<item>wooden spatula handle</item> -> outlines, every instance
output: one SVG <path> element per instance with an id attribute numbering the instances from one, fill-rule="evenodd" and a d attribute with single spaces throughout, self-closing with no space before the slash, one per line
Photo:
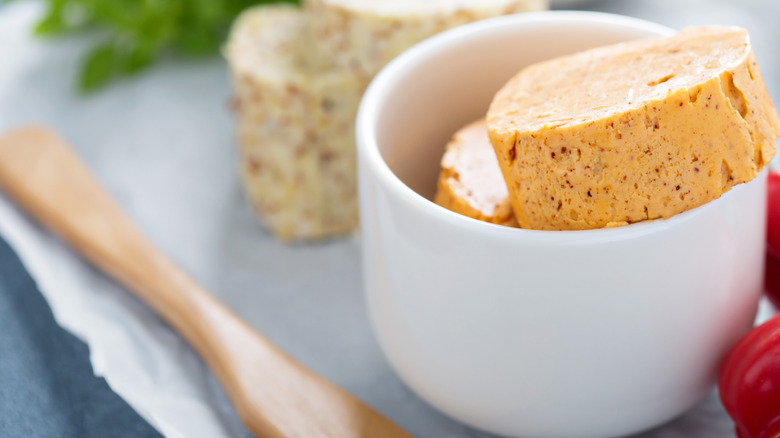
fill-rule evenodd
<path id="1" fill-rule="evenodd" d="M 194 318 L 201 318 L 201 312 L 191 307 L 220 307 L 210 296 L 203 294 L 195 284 L 155 249 L 121 211 L 110 196 L 104 191 L 77 157 L 51 132 L 41 129 L 25 129 L 11 134 L 0 141 L 0 183 L 6 192 L 34 217 L 80 252 L 88 259 L 138 295 L 190 341 L 200 339 L 203 335 L 197 331 L 203 326 Z"/>
<path id="2" fill-rule="evenodd" d="M 16 131 L 0 140 L 0 187 L 33 216 L 148 304 L 188 341 L 201 356 L 222 384 L 240 416 L 249 429 L 260 437 L 316 437 L 355 438 L 360 437 L 397 438 L 410 436 L 395 425 L 344 391 L 302 366 L 265 339 L 193 281 L 155 248 L 131 222 L 62 140 L 46 129 L 33 127 Z"/>

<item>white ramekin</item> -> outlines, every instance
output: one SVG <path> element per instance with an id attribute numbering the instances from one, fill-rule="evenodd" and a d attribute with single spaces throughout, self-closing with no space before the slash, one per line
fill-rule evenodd
<path id="1" fill-rule="evenodd" d="M 365 287 L 371 321 L 384 352 L 399 375 L 419 395 L 441 411 L 472 426 L 498 434 L 527 437 L 605 437 L 623 435 L 655 426 L 683 413 L 712 390 L 719 361 L 729 346 L 751 326 L 761 290 L 765 221 L 765 174 L 705 205 L 668 219 L 603 230 L 556 232 L 513 229 L 476 221 L 445 210 L 431 202 L 444 145 L 458 128 L 484 114 L 493 95 L 510 76 L 529 63 L 586 48 L 638 37 L 670 33 L 668 28 L 632 18 L 587 12 L 543 12 L 496 18 L 457 28 L 421 43 L 400 56 L 378 75 L 364 97 L 356 123 Z"/>

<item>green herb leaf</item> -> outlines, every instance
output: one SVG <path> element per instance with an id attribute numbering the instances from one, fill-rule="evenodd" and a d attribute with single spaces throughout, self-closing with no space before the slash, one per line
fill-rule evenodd
<path id="1" fill-rule="evenodd" d="M 121 77 L 134 74 L 147 68 L 164 55 L 171 54 L 181 54 L 189 56 L 200 56 L 217 54 L 228 33 L 231 24 L 238 14 L 246 8 L 259 4 L 285 3 L 300 4 L 301 0 L 44 0 L 48 9 L 33 31 L 38 35 L 52 37 L 88 28 L 106 29 L 108 36 L 88 53 L 81 67 L 78 88 L 84 92 L 92 92 Z M 0 0 L 1 3 L 14 0 Z"/>
<path id="2" fill-rule="evenodd" d="M 116 48 L 110 44 L 104 44 L 94 48 L 87 56 L 85 62 L 83 63 L 79 81 L 79 87 L 80 91 L 87 93 L 94 91 L 107 84 L 113 78 L 118 57 Z"/>
<path id="3" fill-rule="evenodd" d="M 52 1 L 50 8 L 45 15 L 36 25 L 34 29 L 34 34 L 42 36 L 56 34 L 65 30 L 66 25 L 63 19 L 62 7 L 64 3 L 63 1 Z"/>
<path id="4" fill-rule="evenodd" d="M 154 47 L 139 45 L 130 51 L 125 58 L 121 69 L 121 73 L 130 75 L 134 74 L 142 70 L 151 65 L 155 58 L 157 51 Z"/>

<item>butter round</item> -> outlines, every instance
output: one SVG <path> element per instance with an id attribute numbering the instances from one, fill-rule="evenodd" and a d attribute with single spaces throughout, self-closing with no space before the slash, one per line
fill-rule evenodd
<path id="1" fill-rule="evenodd" d="M 766 89 L 746 31 L 736 27 L 709 26 L 686 29 L 672 36 L 643 39 L 602 47 L 529 66 L 510 80 L 496 95 L 487 114 L 488 133 L 509 190 L 509 197 L 520 227 L 547 230 L 590 229 L 672 216 L 716 199 L 733 186 L 753 179 L 775 154 L 775 143 L 780 133 L 780 121 Z"/>
<path id="2" fill-rule="evenodd" d="M 505 184 L 494 152 L 489 140 L 484 120 L 479 120 L 464 127 L 454 134 L 453 138 L 447 145 L 442 159 L 435 202 L 443 207 L 471 218 L 502 225 L 517 226 L 508 196 L 507 188 Z"/>

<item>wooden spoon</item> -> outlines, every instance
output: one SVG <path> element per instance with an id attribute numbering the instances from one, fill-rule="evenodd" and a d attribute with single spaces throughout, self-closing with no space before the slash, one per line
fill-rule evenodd
<path id="1" fill-rule="evenodd" d="M 145 301 L 194 347 L 222 384 L 240 417 L 250 431 L 262 438 L 292 437 L 309 438 L 319 437 L 350 438 L 364 437 L 397 438 L 410 436 L 396 425 L 340 388 L 304 367 L 263 337 L 180 270 L 147 241 L 64 142 L 51 132 L 41 127 L 28 127 L 0 139 L 0 186 L 34 217 L 70 244 L 86 258 Z"/>

